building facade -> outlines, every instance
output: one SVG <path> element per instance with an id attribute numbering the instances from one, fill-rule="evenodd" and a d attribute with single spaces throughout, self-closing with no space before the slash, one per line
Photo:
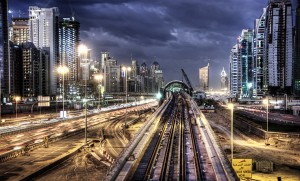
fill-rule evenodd
<path id="1" fill-rule="evenodd" d="M 268 94 L 272 95 L 285 93 L 290 94 L 291 92 L 293 74 L 293 29 L 292 8 L 290 0 L 271 0 L 269 3 L 266 14 L 267 21 L 266 28 L 265 39 L 266 47 L 265 58 L 266 64 L 268 68 L 265 72 L 266 82 L 265 80 L 266 85 L 264 86 L 268 87 Z"/>
<path id="2" fill-rule="evenodd" d="M 228 78 L 226 73 L 224 69 L 224 66 L 221 72 L 221 90 L 227 92 L 228 88 Z"/>
<path id="3" fill-rule="evenodd" d="M 151 75 L 153 78 L 152 92 L 159 92 L 160 88 L 164 86 L 164 83 L 163 72 L 158 62 L 154 61 L 152 65 L 151 66 L 151 70 L 150 68 L 151 74 Z"/>
<path id="4" fill-rule="evenodd" d="M 58 46 L 58 21 L 59 11 L 57 7 L 49 8 L 40 8 L 36 6 L 29 6 L 29 40 L 37 47 L 47 51 L 50 57 L 49 68 L 49 72 L 48 80 L 46 80 L 48 86 L 47 94 L 52 95 L 50 96 L 55 96 L 57 91 L 57 69 L 59 57 Z"/>
<path id="5" fill-rule="evenodd" d="M 79 68 L 78 55 L 78 49 L 80 41 L 79 38 L 79 30 L 80 26 L 79 22 L 75 21 L 74 17 L 70 18 L 63 18 L 63 20 L 59 22 L 59 54 L 60 60 L 59 64 L 67 66 L 69 69 L 68 78 L 68 82 L 74 82 L 78 81 L 78 77 L 79 73 L 78 68 Z"/>
<path id="6" fill-rule="evenodd" d="M 11 40 L 13 44 L 19 45 L 23 43 L 25 43 L 29 41 L 29 28 L 28 23 L 29 19 L 27 18 L 12 18 L 12 33 Z"/>
<path id="7" fill-rule="evenodd" d="M 10 67 L 9 58 L 9 51 L 8 32 L 8 16 L 7 18 L 8 9 L 7 0 L 1 0 L 0 3 L 0 81 L 1 86 L 0 84 L 1 89 L 0 94 L 1 92 L 0 98 L 1 96 L 1 103 L 3 97 L 8 97 L 10 93 L 10 78 L 9 65 Z"/>
<path id="8" fill-rule="evenodd" d="M 105 89 L 107 93 L 114 92 L 120 92 L 125 91 L 125 81 L 123 76 L 121 79 L 121 67 L 122 66 L 118 65 L 117 60 L 113 59 L 108 59 L 106 63 L 106 69 L 105 67 L 106 72 L 105 75 L 106 83 L 105 85 L 106 89 Z M 130 77 L 129 75 L 128 77 Z"/>
<path id="9" fill-rule="evenodd" d="M 229 65 L 230 71 L 230 95 L 233 97 L 238 97 L 240 88 L 241 86 L 240 82 L 240 78 L 239 63 L 239 59 L 238 46 L 236 43 L 231 49 L 229 60 L 230 66 Z"/>
<path id="10" fill-rule="evenodd" d="M 300 96 L 300 60 L 300 6 L 299 3 L 296 10 L 296 14 L 295 35 L 295 41 L 294 45 L 295 45 L 294 49 L 295 54 L 294 55 L 294 67 L 293 73 L 294 77 L 293 84 L 293 94 L 296 96 Z"/>
<path id="11" fill-rule="evenodd" d="M 238 45 L 239 51 L 238 49 L 239 54 L 240 68 L 239 66 L 241 77 L 241 89 L 240 96 L 243 97 L 248 97 L 246 98 L 252 97 L 253 93 L 253 72 L 252 74 L 253 66 L 252 46 L 253 40 L 253 30 L 249 29 L 243 29 L 241 35 L 238 40 Z"/>
<path id="12" fill-rule="evenodd" d="M 265 49 L 265 44 L 264 39 L 265 39 L 266 19 L 266 8 L 264 8 L 262 13 L 260 17 L 255 21 L 254 35 L 253 44 L 253 97 L 261 98 L 266 93 L 267 87 L 263 86 L 267 84 L 263 82 L 267 79 L 264 76 L 264 72 L 268 71 L 267 70 L 267 65 L 264 64 L 265 60 L 264 61 Z"/>
<path id="13" fill-rule="evenodd" d="M 200 91 L 206 92 L 204 91 L 209 91 L 209 62 L 208 65 L 199 69 L 199 73 L 200 87 Z"/>

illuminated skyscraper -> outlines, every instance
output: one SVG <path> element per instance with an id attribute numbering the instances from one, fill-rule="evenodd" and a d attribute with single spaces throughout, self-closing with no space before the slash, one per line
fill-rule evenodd
<path id="1" fill-rule="evenodd" d="M 265 41 L 266 45 L 265 60 L 264 67 L 267 67 L 264 77 L 266 77 L 265 85 L 268 89 L 269 94 L 276 94 L 289 93 L 291 92 L 293 73 L 293 28 L 292 13 L 291 0 L 270 0 L 267 10 L 267 15 L 266 13 L 267 21 L 265 35 Z"/>
<path id="2" fill-rule="evenodd" d="M 0 3 L 0 68 L 1 88 L 1 97 L 7 97 L 10 92 L 10 87 L 9 78 L 10 80 L 9 71 L 9 61 L 8 54 L 9 56 L 8 50 L 9 46 L 8 41 L 8 32 L 7 7 L 7 0 L 1 0 Z"/>
<path id="3" fill-rule="evenodd" d="M 23 43 L 24 43 L 28 42 L 29 38 L 29 28 L 28 23 L 29 19 L 27 18 L 13 18 L 12 21 L 12 38 L 11 40 L 14 44 L 19 45 Z"/>
<path id="4" fill-rule="evenodd" d="M 230 65 L 230 95 L 234 97 L 238 95 L 241 85 L 240 82 L 240 78 L 239 63 L 238 45 L 237 44 L 233 46 L 231 50 L 229 59 Z"/>
<path id="5" fill-rule="evenodd" d="M 263 87 L 265 79 L 263 76 L 265 71 L 267 70 L 267 66 L 265 65 L 264 67 L 265 44 L 264 40 L 265 40 L 266 17 L 266 7 L 265 9 L 264 7 L 263 12 L 259 18 L 255 21 L 254 35 L 253 48 L 253 97 L 261 97 L 265 94 L 267 87 Z"/>
<path id="6" fill-rule="evenodd" d="M 224 69 L 224 66 L 223 69 L 221 73 L 221 90 L 226 91 L 227 91 L 228 87 L 228 78 L 226 73 Z"/>
<path id="7" fill-rule="evenodd" d="M 62 22 L 61 20 L 59 23 L 59 52 L 60 60 L 59 64 L 67 66 L 69 69 L 68 78 L 69 82 L 73 81 L 73 82 L 78 80 L 78 70 L 79 66 L 78 57 L 79 36 L 79 29 L 80 25 L 79 22 L 75 21 L 74 17 L 70 18 L 64 18 Z"/>
<path id="8" fill-rule="evenodd" d="M 163 87 L 164 83 L 163 72 L 160 68 L 160 67 L 159 63 L 155 61 L 151 66 L 150 73 L 151 73 L 151 77 L 153 77 L 152 87 L 153 87 L 151 92 L 159 92 L 160 88 Z"/>
<path id="9" fill-rule="evenodd" d="M 101 52 L 100 67 L 100 73 L 102 73 L 104 77 L 103 78 L 103 82 L 104 88 L 103 86 L 103 91 L 105 92 L 109 91 L 107 89 L 108 82 L 107 84 L 108 79 L 108 75 L 109 76 L 106 69 L 107 67 L 106 68 L 107 62 L 107 60 L 110 59 L 109 54 L 109 52 Z"/>
<path id="10" fill-rule="evenodd" d="M 200 91 L 204 91 L 204 92 L 209 90 L 209 62 L 208 65 L 199 69 L 199 73 L 200 87 Z"/>
<path id="11" fill-rule="evenodd" d="M 29 40 L 38 48 L 45 50 L 49 53 L 50 58 L 48 74 L 49 75 L 46 79 L 48 90 L 47 89 L 48 94 L 53 96 L 56 95 L 57 85 L 57 67 L 59 58 L 58 47 L 58 21 L 59 11 L 57 7 L 49 8 L 41 8 L 34 6 L 29 6 Z"/>
<path id="12" fill-rule="evenodd" d="M 246 97 L 250 98 L 252 97 L 253 85 L 253 72 L 252 74 L 253 66 L 252 46 L 253 40 L 253 30 L 249 29 L 243 29 L 240 37 L 239 38 L 238 43 L 240 67 L 239 66 L 241 77 L 241 89 L 240 96 L 242 97 Z"/>

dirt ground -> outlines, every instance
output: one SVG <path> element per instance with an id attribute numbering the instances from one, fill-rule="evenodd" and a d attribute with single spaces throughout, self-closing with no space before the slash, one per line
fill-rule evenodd
<path id="1" fill-rule="evenodd" d="M 280 176 L 282 181 L 300 181 L 300 139 L 272 139 L 268 140 L 269 146 L 265 146 L 265 140 L 252 135 L 246 135 L 234 128 L 234 147 L 233 158 L 244 158 L 253 159 L 253 162 L 260 161 L 271 161 L 274 165 L 274 169 L 272 173 L 261 173 L 254 170 L 252 173 L 252 180 L 259 181 L 276 181 Z M 216 134 L 223 149 L 230 159 L 230 124 L 229 119 L 224 121 L 224 118 L 216 113 L 204 113 L 207 119 L 210 123 Z"/>
<path id="2" fill-rule="evenodd" d="M 51 170 L 50 170 L 37 178 L 35 179 L 43 181 L 45 180 L 54 181 L 60 180 L 58 181 L 79 180 L 89 180 L 93 181 L 104 180 L 110 168 L 111 164 L 107 161 L 105 161 L 105 157 L 99 153 L 98 149 L 101 147 L 99 143 L 95 143 L 94 147 L 83 150 L 71 159 L 67 160 L 61 164 Z M 144 125 L 145 121 L 139 121 L 131 126 L 127 129 L 125 134 L 128 136 L 128 140 L 132 139 L 139 129 Z M 104 161 L 99 161 L 92 156 L 91 152 L 97 153 L 97 155 Z M 90 130 L 89 136 L 98 134 L 99 130 Z M 112 139 L 114 136 L 107 136 L 107 139 Z M 121 145 L 116 145 L 114 146 L 118 147 Z M 110 151 L 106 149 L 107 153 Z"/>

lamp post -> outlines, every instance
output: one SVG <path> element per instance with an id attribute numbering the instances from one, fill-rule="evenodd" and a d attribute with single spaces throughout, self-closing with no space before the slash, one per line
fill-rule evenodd
<path id="1" fill-rule="evenodd" d="M 231 102 L 230 104 L 229 102 L 228 107 L 231 111 L 231 140 L 230 138 L 231 142 L 231 160 L 233 160 L 233 112 L 234 106 Z"/>
<path id="2" fill-rule="evenodd" d="M 99 74 L 95 76 L 95 79 L 99 81 L 99 87 L 100 85 L 99 90 L 99 100 L 98 109 L 102 108 L 101 107 L 101 91 L 102 83 L 103 75 Z"/>
<path id="3" fill-rule="evenodd" d="M 78 49 L 80 57 L 81 64 L 85 67 L 85 74 L 84 72 L 85 78 L 84 76 L 85 84 L 85 99 L 82 100 L 85 102 L 85 145 L 87 142 L 87 87 L 88 71 L 88 63 L 89 65 L 88 58 L 88 53 L 89 49 L 84 45 L 80 45 Z"/>
<path id="4" fill-rule="evenodd" d="M 125 112 L 126 110 L 125 119 L 125 123 L 126 125 L 127 117 L 127 109 L 128 95 L 128 82 L 127 84 L 128 72 L 132 71 L 131 70 L 131 67 L 122 67 L 123 72 L 124 70 L 125 76 L 125 87 L 126 101 L 126 105 Z"/>
<path id="5" fill-rule="evenodd" d="M 263 104 L 267 105 L 266 106 L 266 120 L 267 126 L 266 130 L 267 134 L 266 133 L 266 138 L 268 141 L 268 111 L 269 107 L 268 109 L 269 105 L 269 101 L 267 97 L 266 99 L 263 100 Z"/>
<path id="6" fill-rule="evenodd" d="M 15 97 L 16 105 L 16 119 L 17 117 L 17 103 L 20 99 L 20 97 L 18 96 Z"/>
<path id="7" fill-rule="evenodd" d="M 128 83 L 127 80 L 128 76 L 128 72 L 132 71 L 131 70 L 131 67 L 122 67 L 123 72 L 124 70 L 125 76 L 125 87 L 126 101 L 126 105 L 128 101 L 128 89 L 127 91 L 128 87 Z"/>
<path id="8" fill-rule="evenodd" d="M 65 118 L 64 103 L 64 96 L 65 98 L 64 93 L 64 75 L 69 72 L 69 68 L 65 66 L 59 66 L 57 70 L 59 74 L 62 74 L 62 83 L 63 81 L 62 86 L 62 92 L 63 106 L 63 119 Z"/>

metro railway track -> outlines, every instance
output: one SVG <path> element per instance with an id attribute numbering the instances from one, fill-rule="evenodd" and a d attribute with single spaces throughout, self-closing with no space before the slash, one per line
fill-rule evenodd
<path id="1" fill-rule="evenodd" d="M 191 134 L 192 139 L 191 139 L 193 143 L 194 157 L 195 161 L 196 171 L 197 178 L 199 178 L 199 180 L 205 180 L 205 176 L 203 172 L 204 169 L 201 163 L 201 151 L 200 151 L 198 143 L 196 137 L 195 128 L 192 124 L 192 119 L 190 114 L 188 114 L 187 114 L 189 122 L 188 120 L 188 123 L 190 128 Z M 189 105 L 187 111 L 189 113 L 191 110 Z"/>
<path id="2" fill-rule="evenodd" d="M 155 145 L 153 152 L 151 156 L 150 160 L 146 169 L 144 180 L 149 180 L 151 176 L 152 169 L 154 166 L 156 159 L 157 154 L 160 147 L 160 143 L 162 142 L 164 134 L 162 134 L 166 131 L 168 124 L 168 120 L 165 120 L 164 118 L 162 119 L 164 123 L 159 134 L 159 136 L 156 144 Z"/>
<path id="3" fill-rule="evenodd" d="M 162 122 L 163 125 L 161 129 L 160 134 L 153 151 L 148 165 L 146 171 L 145 176 L 143 180 L 172 180 L 176 179 L 183 180 L 188 180 L 192 179 L 203 180 L 203 175 L 200 162 L 198 153 L 200 153 L 197 148 L 196 143 L 192 129 L 191 123 L 191 119 L 188 113 L 189 111 L 188 104 L 183 97 L 179 96 L 175 102 L 169 106 L 173 107 L 172 112 L 167 114 L 168 119 Z M 195 158 L 195 162 L 191 161 L 190 158 Z M 190 150 L 189 148 L 188 150 L 190 142 L 192 146 Z M 188 156 L 189 153 L 193 156 Z M 193 175 L 195 171 L 196 176 Z"/>
<path id="4" fill-rule="evenodd" d="M 176 131 L 177 127 L 176 113 L 178 109 L 176 106 L 169 120 L 169 122 L 171 125 L 170 127 L 166 129 L 166 130 L 163 134 L 167 137 L 167 133 L 169 137 L 166 147 L 166 151 L 165 149 L 163 164 L 162 162 L 161 174 L 159 178 L 161 180 L 168 180 L 169 176 L 169 173 L 171 165 L 171 158 L 173 151 L 173 147 Z M 154 180 L 155 178 L 156 174 L 155 176 L 154 174 Z"/>
<path id="5" fill-rule="evenodd" d="M 173 101 L 170 102 L 169 106 L 164 113 L 163 119 L 160 120 L 160 127 L 158 127 L 156 133 L 154 132 L 153 138 L 150 142 L 148 147 L 141 157 L 131 178 L 134 180 L 201 180 L 207 181 L 214 180 L 236 180 L 230 174 L 231 171 L 230 166 L 227 168 L 223 165 L 228 164 L 224 159 L 220 150 L 219 150 L 213 135 L 207 122 L 203 120 L 202 114 L 189 95 L 181 93 L 172 97 Z M 145 164 L 147 169 L 143 171 Z M 123 171 L 121 175 L 125 175 Z"/>

